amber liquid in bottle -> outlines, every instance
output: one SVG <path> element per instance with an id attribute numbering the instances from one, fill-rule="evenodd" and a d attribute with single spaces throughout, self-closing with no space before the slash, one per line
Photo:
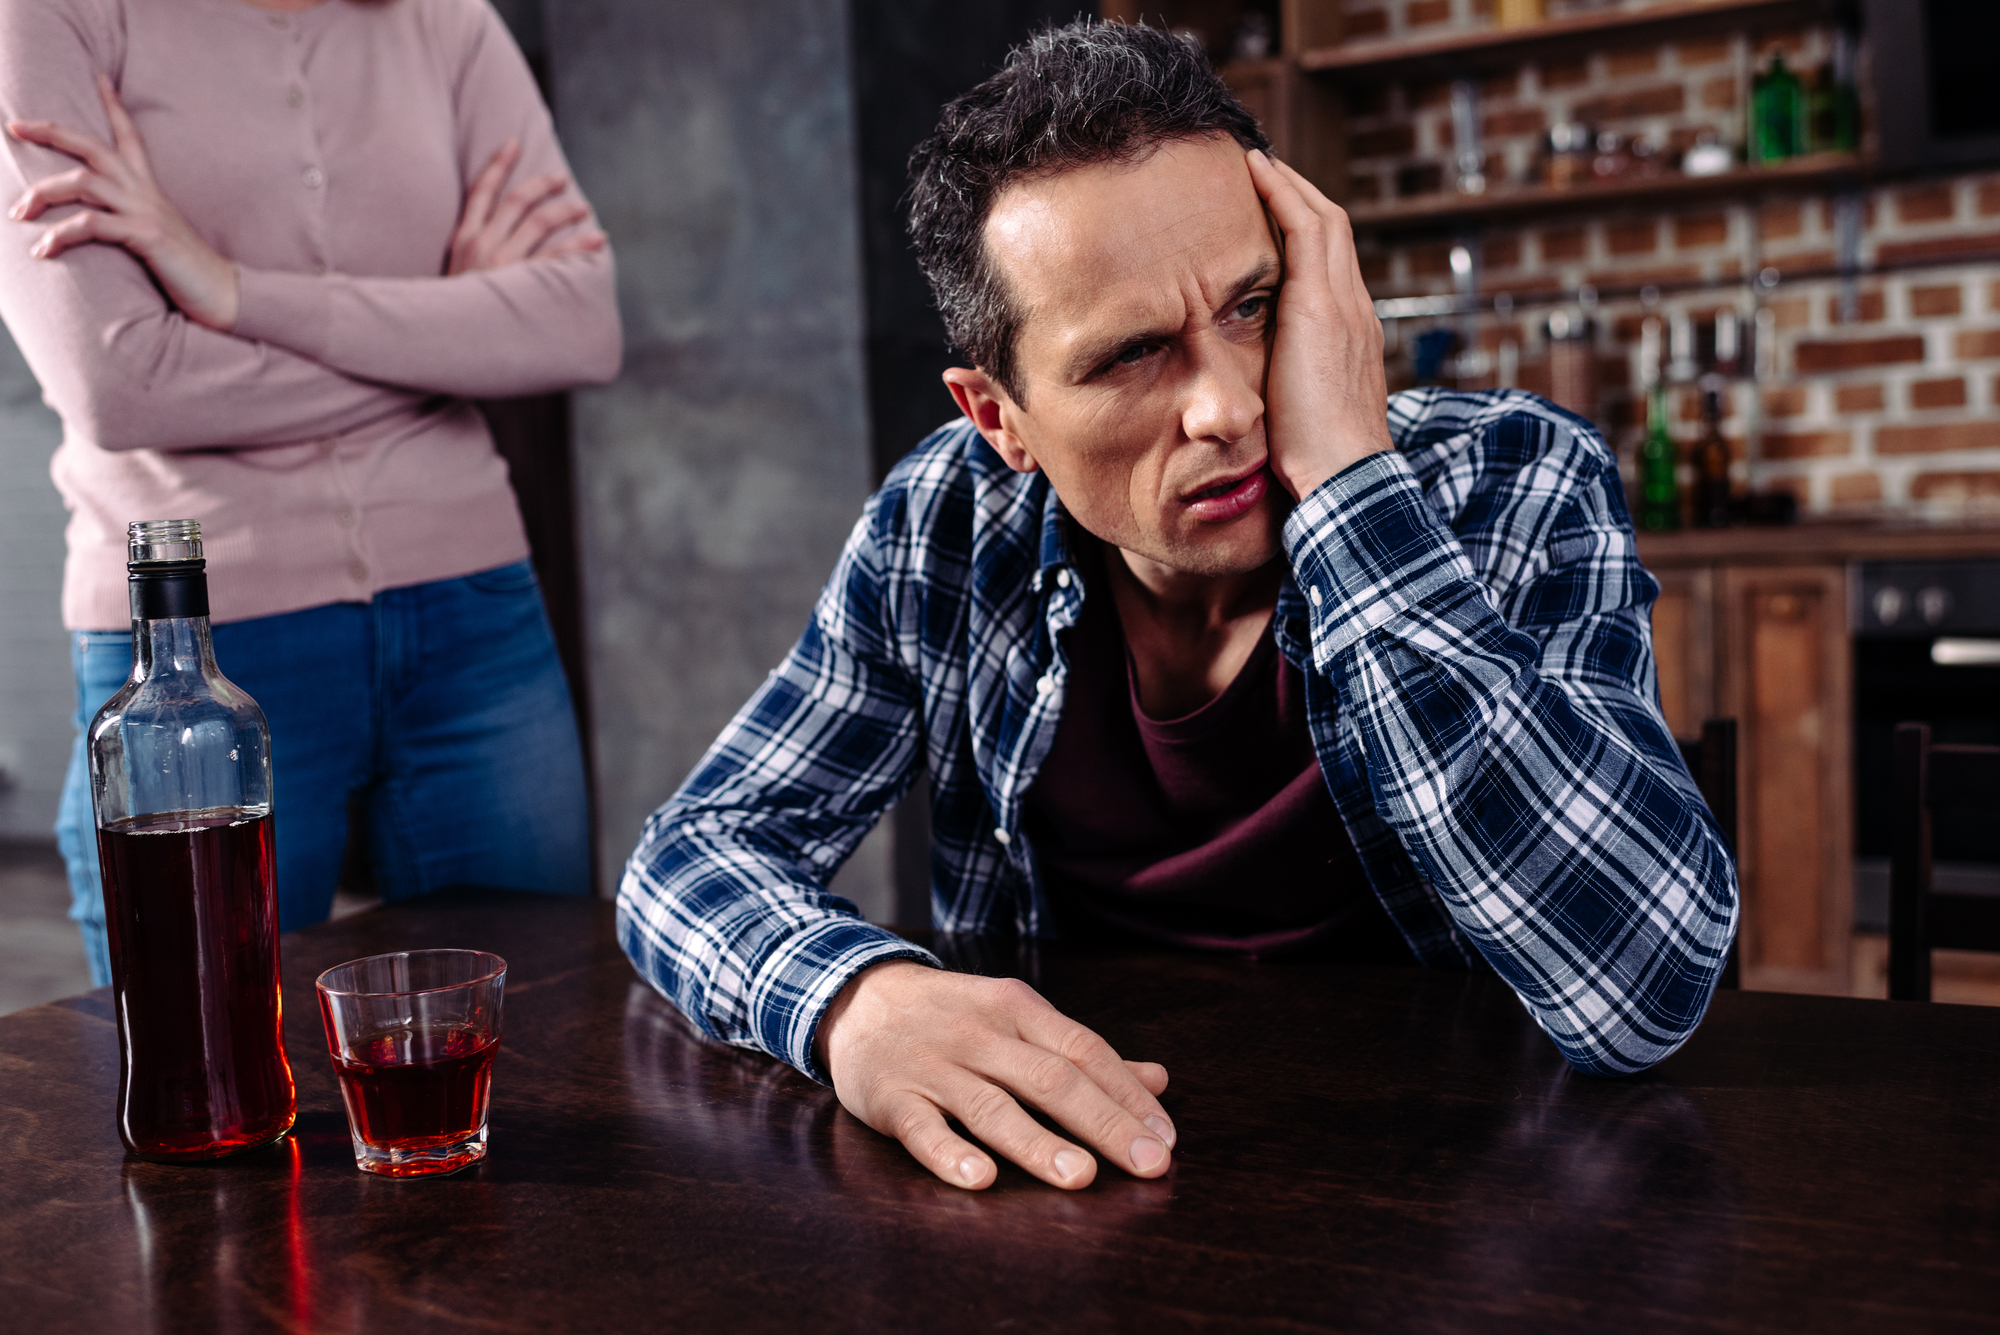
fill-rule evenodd
<path id="1" fill-rule="evenodd" d="M 1729 526 L 1731 519 L 1730 459 L 1727 444 L 1721 432 L 1721 397 L 1718 389 L 1704 388 L 1702 399 L 1704 429 L 1702 437 L 1695 450 L 1694 524 L 1698 527 L 1717 528 Z"/>
<path id="2" fill-rule="evenodd" d="M 117 1126 L 123 1144 L 140 1157 L 169 1161 L 211 1159 L 251 1149 L 284 1135 L 295 1119 L 295 1087 L 283 1044 L 268 729 L 256 703 L 221 675 L 213 657 L 198 526 L 191 521 L 152 521 L 131 526 L 134 674 L 92 721 L 89 748 L 121 1058 Z"/>
<path id="3" fill-rule="evenodd" d="M 264 1143 L 290 1128 L 294 1113 L 293 1081 L 282 1046 L 276 911 L 272 888 L 272 817 L 239 812 L 191 812 L 135 819 L 98 831 L 117 1004 L 121 1024 L 120 1136 L 135 1153 L 152 1158 L 211 1158 Z"/>

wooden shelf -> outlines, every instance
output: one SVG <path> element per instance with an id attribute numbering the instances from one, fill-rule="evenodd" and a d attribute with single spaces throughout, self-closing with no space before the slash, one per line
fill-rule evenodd
<path id="1" fill-rule="evenodd" d="M 1431 36 L 1368 41 L 1302 51 L 1298 60 L 1303 71 L 1384 80 L 1428 74 L 1451 74 L 1512 66 L 1533 58 L 1620 43 L 1698 36 L 1720 31 L 1777 27 L 1826 19 L 1834 10 L 1830 0 L 1665 0 L 1647 6 L 1588 13 L 1516 28 L 1460 29 Z"/>
<path id="2" fill-rule="evenodd" d="M 1602 209 L 1624 205 L 1691 203 L 1706 199 L 1743 197 L 1778 190 L 1858 184 L 1869 176 L 1869 163 L 1854 154 L 1828 153 L 1797 158 L 1765 167 L 1740 169 L 1716 176 L 1696 177 L 1670 171 L 1657 176 L 1585 183 L 1562 191 L 1539 185 L 1498 188 L 1474 197 L 1446 192 L 1377 204 L 1356 204 L 1347 210 L 1354 228 L 1373 230 L 1416 230 L 1439 226 Z"/>
<path id="3" fill-rule="evenodd" d="M 1652 570 L 1687 569 L 1719 564 L 1780 565 L 1842 563 L 1863 560 L 1944 560 L 2000 557 L 2000 523 L 1930 523 L 1909 519 L 1874 522 L 1808 519 L 1788 526 L 1744 526 L 1715 530 L 1686 530 L 1664 533 L 1639 532 L 1636 543 L 1641 562 Z"/>

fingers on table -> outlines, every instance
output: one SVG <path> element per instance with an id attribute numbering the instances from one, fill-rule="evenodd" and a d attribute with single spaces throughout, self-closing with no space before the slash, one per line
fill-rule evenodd
<path id="1" fill-rule="evenodd" d="M 1059 1188 L 1078 1189 L 1089 1185 L 1096 1176 L 1097 1161 L 1086 1149 L 1046 1128 L 1027 1113 L 1008 1088 L 962 1069 L 940 1089 L 940 1103 L 980 1142 L 1037 1177 Z M 1045 1108 L 1067 1127 L 1070 1120 L 1054 1108 Z"/>
<path id="2" fill-rule="evenodd" d="M 1069 1091 L 1079 1091 L 1084 1083 L 1111 1101 L 1128 1116 L 1138 1134 L 1155 1136 L 1169 1150 L 1177 1139 L 1171 1123 L 1153 1090 L 1134 1069 L 1137 1064 L 1126 1062 L 1100 1035 L 1059 1012 L 1036 994 L 1037 1005 L 1016 1018 L 1022 1037 L 1031 1049 L 1040 1049 L 1056 1061 L 1045 1064 L 1044 1078 Z M 1134 1168 L 1129 1151 L 1134 1147 L 1128 1141 L 1112 1159 L 1137 1171 L 1164 1171 L 1164 1158 Z M 1037 1104 L 1063 1120 L 1064 1125 L 1083 1134 L 1085 1128 L 1065 1117 L 1034 1090 L 1022 1091 Z M 1158 1073 L 1159 1089 L 1165 1089 L 1166 1072 L 1156 1064 L 1144 1063 Z M 1077 1074 L 1076 1082 L 1063 1075 L 1056 1062 Z"/>
<path id="3" fill-rule="evenodd" d="M 997 1176 L 997 1166 L 983 1150 L 952 1131 L 937 1104 L 915 1091 L 904 1091 L 884 1111 L 884 1130 L 901 1142 L 908 1152 L 940 1179 L 956 1186 L 977 1190 L 990 1186 Z"/>

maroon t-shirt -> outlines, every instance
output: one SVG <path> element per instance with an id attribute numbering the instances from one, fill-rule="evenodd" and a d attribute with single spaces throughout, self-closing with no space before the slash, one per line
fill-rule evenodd
<path id="1" fill-rule="evenodd" d="M 1326 787 L 1309 734 L 1303 679 L 1266 633 L 1233 682 L 1212 701 L 1180 719 L 1152 720 L 1140 706 L 1135 672 L 1104 572 L 1101 544 L 1086 538 L 1080 561 L 1091 593 L 1067 638 L 1069 673 L 1063 712 L 1053 746 L 1026 797 L 1024 815 L 1057 920 L 1069 935 L 1138 937 L 1198 948 L 1266 954 L 1308 952 L 1345 958 L 1409 962 L 1412 956 L 1371 889 Z"/>

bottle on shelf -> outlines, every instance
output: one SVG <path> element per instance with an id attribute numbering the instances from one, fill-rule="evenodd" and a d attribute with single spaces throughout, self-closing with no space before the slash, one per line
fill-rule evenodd
<path id="1" fill-rule="evenodd" d="M 219 672 L 211 644 L 201 532 L 195 520 L 132 523 L 128 563 L 135 659 L 132 675 L 91 722 L 88 751 L 105 900 L 120 1051 L 118 1131 L 127 1148 L 148 1160 L 204 1160 L 256 1148 L 289 1131 L 295 1116 L 295 1087 L 282 1040 L 269 731 L 258 704 Z"/>
<path id="2" fill-rule="evenodd" d="M 1835 34 L 1832 59 L 1818 72 L 1808 97 L 1809 148 L 1814 152 L 1855 152 L 1860 142 L 1860 105 L 1853 73 L 1853 34 L 1839 29 Z"/>
<path id="3" fill-rule="evenodd" d="M 1701 383 L 1702 435 L 1694 451 L 1694 469 L 1693 522 L 1696 527 L 1719 528 L 1728 526 L 1732 520 L 1732 501 L 1730 481 L 1731 463 L 1727 443 L 1721 432 L 1723 380 L 1719 375 L 1703 376 Z"/>
<path id="4" fill-rule="evenodd" d="M 1769 70 L 1754 78 L 1751 96 L 1748 157 L 1752 165 L 1775 163 L 1806 152 L 1806 99 L 1802 83 L 1785 65 L 1782 54 L 1774 54 Z"/>
<path id="5" fill-rule="evenodd" d="M 1656 376 L 1648 387 L 1648 424 L 1646 436 L 1639 450 L 1639 528 L 1648 531 L 1668 531 L 1680 526 L 1679 452 L 1669 429 L 1666 385 Z"/>

